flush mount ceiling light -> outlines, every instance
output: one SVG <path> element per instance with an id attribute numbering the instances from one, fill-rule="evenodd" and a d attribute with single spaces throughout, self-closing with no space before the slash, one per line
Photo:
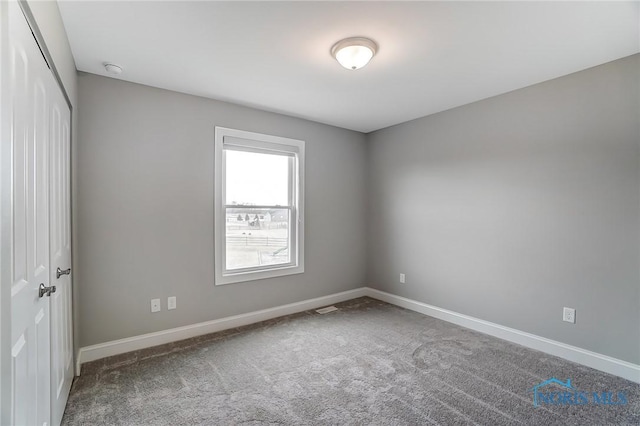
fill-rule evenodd
<path id="1" fill-rule="evenodd" d="M 103 64 L 105 69 L 108 73 L 117 75 L 121 74 L 123 70 L 120 66 L 110 63 L 105 63 Z"/>
<path id="2" fill-rule="evenodd" d="M 364 37 L 352 37 L 337 42 L 331 49 L 332 56 L 345 68 L 351 70 L 355 70 L 364 67 L 376 53 L 378 48 L 377 44 L 374 41 Z"/>

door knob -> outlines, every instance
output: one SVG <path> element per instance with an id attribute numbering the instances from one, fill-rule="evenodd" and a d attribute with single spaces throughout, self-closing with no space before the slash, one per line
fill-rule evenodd
<path id="1" fill-rule="evenodd" d="M 70 275 L 71 271 L 71 268 L 65 269 L 67 270 L 61 270 L 58 266 L 56 273 L 56 278 L 58 279 L 63 275 Z"/>
<path id="2" fill-rule="evenodd" d="M 50 297 L 51 293 L 56 293 L 56 286 L 50 286 L 48 287 L 43 284 L 45 283 L 41 283 L 39 287 L 39 298 L 42 298 L 45 294 Z"/>

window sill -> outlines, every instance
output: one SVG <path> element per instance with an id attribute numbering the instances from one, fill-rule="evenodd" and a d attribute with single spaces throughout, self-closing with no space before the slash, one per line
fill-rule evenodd
<path id="1" fill-rule="evenodd" d="M 304 273 L 304 265 L 299 265 L 297 266 L 291 266 L 266 270 L 247 272 L 220 274 L 216 274 L 215 281 L 215 285 L 224 285 L 236 283 L 253 281 L 297 274 Z"/>

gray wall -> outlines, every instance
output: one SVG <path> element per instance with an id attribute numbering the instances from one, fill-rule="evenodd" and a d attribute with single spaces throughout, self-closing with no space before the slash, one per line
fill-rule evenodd
<path id="1" fill-rule="evenodd" d="M 637 76 L 640 71 L 640 56 L 636 55 L 578 73 L 366 135 L 298 119 L 87 74 L 79 74 L 80 121 L 77 170 L 78 190 L 76 214 L 78 267 L 75 279 L 82 285 L 79 304 L 80 346 L 88 345 L 303 300 L 365 285 L 636 363 L 640 363 L 640 91 Z M 307 140 L 306 271 L 303 275 L 215 287 L 213 281 L 213 134 L 217 125 Z M 577 325 L 561 321 L 562 306 L 577 308 Z M 163 312 L 150 314 L 149 299 L 162 298 Z M 166 296 L 178 296 L 178 310 L 166 312 Z M 407 274 L 407 284 L 397 283 L 400 272 Z"/>
<path id="2" fill-rule="evenodd" d="M 581 72 L 369 134 L 369 251 L 368 282 L 375 288 L 632 362 L 640 364 L 640 165 L 639 95 L 640 55 L 636 55 Z M 562 321 L 562 306 L 577 308 L 575 326 Z M 406 273 L 407 284 L 399 284 L 398 273 Z"/>
<path id="3" fill-rule="evenodd" d="M 88 74 L 79 73 L 79 136 L 77 172 L 78 190 L 76 217 L 78 232 L 76 250 L 81 268 L 75 278 L 82 286 L 78 305 L 80 316 L 80 342 L 83 346 L 257 310 L 361 287 L 365 284 L 366 260 L 365 218 L 366 146 L 363 134 L 285 116 Z M 214 287 L 213 270 L 213 161 L 215 125 L 306 140 L 306 218 L 305 273 L 281 278 Z M 161 298 L 163 311 L 150 314 L 151 298 Z M 167 296 L 177 296 L 177 310 L 166 311 Z"/>

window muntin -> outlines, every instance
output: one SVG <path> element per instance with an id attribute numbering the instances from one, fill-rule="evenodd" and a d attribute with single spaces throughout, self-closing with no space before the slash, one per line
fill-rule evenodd
<path id="1" fill-rule="evenodd" d="M 304 142 L 296 140 L 216 127 L 216 218 L 215 262 L 216 284 L 222 284 L 266 278 L 304 272 L 303 222 Z"/>

